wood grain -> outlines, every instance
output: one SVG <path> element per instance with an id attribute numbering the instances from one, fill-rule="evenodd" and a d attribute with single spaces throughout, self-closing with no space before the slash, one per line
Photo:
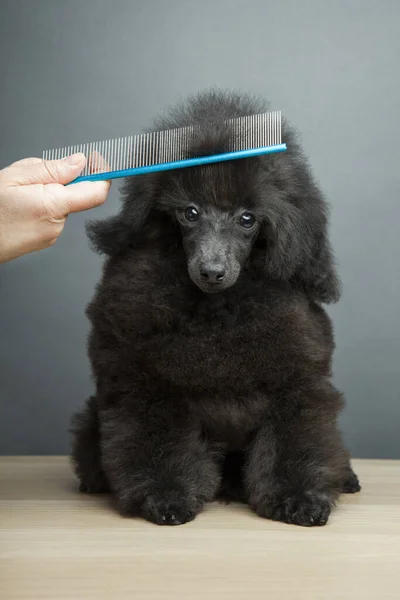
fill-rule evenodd
<path id="1" fill-rule="evenodd" d="M 67 459 L 63 457 L 0 458 L 0 600 L 133 600 L 247 599 L 312 600 L 349 599 L 375 600 L 400 598 L 400 461 L 353 461 L 364 488 L 357 496 L 344 496 L 325 527 L 308 529 L 261 520 L 246 507 L 212 504 L 191 523 L 178 527 L 159 527 L 140 520 L 120 518 L 111 508 L 107 497 L 90 497 L 79 494 Z"/>

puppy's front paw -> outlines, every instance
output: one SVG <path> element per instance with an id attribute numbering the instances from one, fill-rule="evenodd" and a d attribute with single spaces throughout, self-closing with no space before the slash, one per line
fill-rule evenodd
<path id="1" fill-rule="evenodd" d="M 158 495 L 151 495 L 147 496 L 141 507 L 141 513 L 144 518 L 149 521 L 161 525 L 180 525 L 193 520 L 201 508 L 201 504 L 195 499 L 190 499 L 175 492 L 166 492 L 164 496 Z"/>
<path id="2" fill-rule="evenodd" d="M 296 525 L 308 527 L 317 526 L 322 526 L 327 523 L 331 510 L 331 504 L 329 500 L 325 495 L 313 492 L 305 492 L 280 499 L 279 501 L 262 503 L 256 508 L 256 512 L 261 516 L 270 519 Z"/>

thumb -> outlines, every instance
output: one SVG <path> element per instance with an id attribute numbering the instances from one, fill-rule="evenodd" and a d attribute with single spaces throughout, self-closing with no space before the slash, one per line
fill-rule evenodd
<path id="1" fill-rule="evenodd" d="M 47 160 L 35 159 L 20 161 L 12 165 L 7 169 L 10 183 L 16 185 L 45 184 L 54 183 L 65 184 L 70 182 L 76 178 L 82 170 L 87 162 L 84 153 L 75 153 L 63 159 L 55 160 Z"/>

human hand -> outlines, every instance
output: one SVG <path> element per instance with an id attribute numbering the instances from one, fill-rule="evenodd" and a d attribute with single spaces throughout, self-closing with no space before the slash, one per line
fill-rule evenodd
<path id="1" fill-rule="evenodd" d="M 63 185 L 75 179 L 85 167 L 86 159 L 82 152 L 60 160 L 44 161 L 38 158 L 29 158 L 14 163 L 0 171 L 0 263 L 53 245 L 63 230 L 68 214 L 86 210 L 100 205 L 105 201 L 111 184 L 107 181 L 87 182 L 80 182 L 67 187 Z"/>

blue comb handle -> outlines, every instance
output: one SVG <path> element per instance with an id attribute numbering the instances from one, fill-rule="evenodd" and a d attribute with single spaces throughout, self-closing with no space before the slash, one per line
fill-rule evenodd
<path id="1" fill-rule="evenodd" d="M 254 148 L 215 155 L 198 157 L 184 160 L 153 165 L 100 173 L 96 173 L 80 176 L 67 185 L 84 181 L 95 181 L 108 180 L 152 173 L 170 170 L 197 166 L 232 160 L 286 151 L 287 147 L 285 143 L 277 145 Z"/>

